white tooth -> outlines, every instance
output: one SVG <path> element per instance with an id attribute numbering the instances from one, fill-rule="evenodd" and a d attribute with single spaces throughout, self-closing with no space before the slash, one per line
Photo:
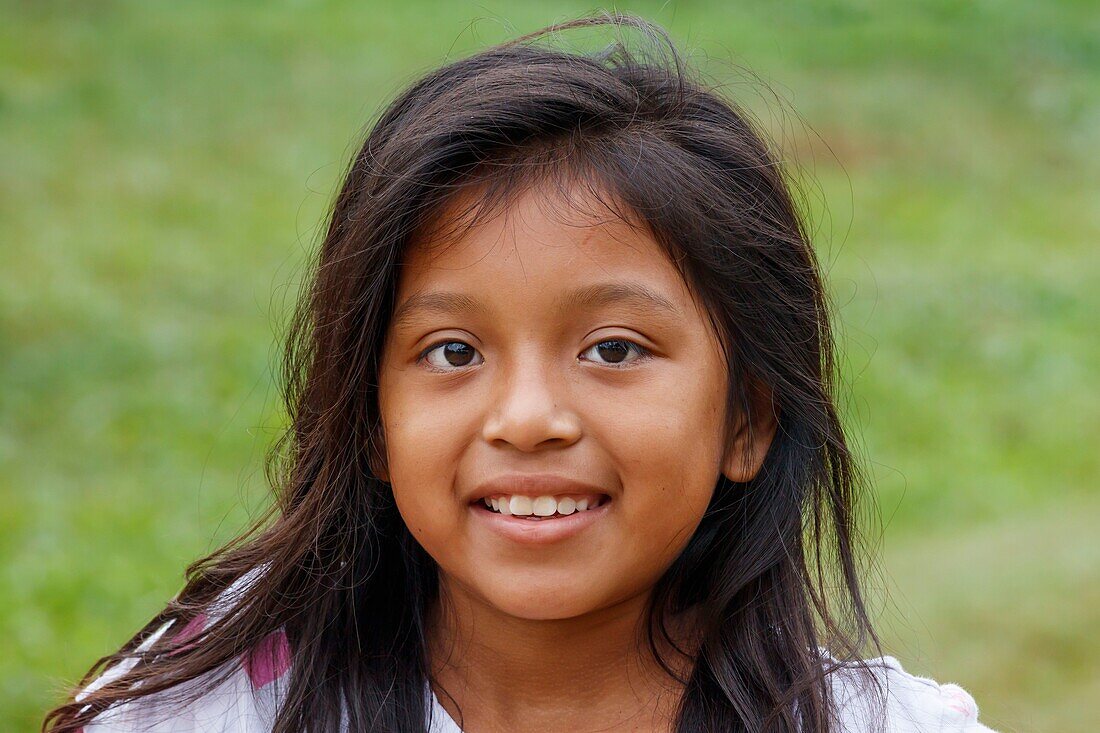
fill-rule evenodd
<path id="1" fill-rule="evenodd" d="M 498 511 L 503 515 L 510 515 L 513 513 L 510 508 L 510 503 L 507 497 L 500 497 L 495 500 L 497 504 Z"/>
<path id="2" fill-rule="evenodd" d="M 488 508 L 492 509 L 493 507 L 491 499 L 488 497 L 484 497 L 483 500 L 484 505 Z"/>
<path id="3" fill-rule="evenodd" d="M 533 513 L 538 516 L 550 516 L 556 513 L 557 509 L 557 502 L 553 496 L 538 496 L 533 503 Z"/>
<path id="4" fill-rule="evenodd" d="M 570 497 L 565 497 L 557 502 L 557 510 L 559 514 L 568 515 L 574 512 L 577 506 L 577 502 Z"/>
<path id="5" fill-rule="evenodd" d="M 521 495 L 514 495 L 510 498 L 509 505 L 511 515 L 528 516 L 533 513 L 533 502 L 530 497 Z"/>
<path id="6" fill-rule="evenodd" d="M 498 498 L 492 497 L 487 499 L 490 503 L 491 508 L 499 511 Z"/>
<path id="7" fill-rule="evenodd" d="M 589 502 L 587 498 L 576 501 L 576 511 L 587 511 Z"/>

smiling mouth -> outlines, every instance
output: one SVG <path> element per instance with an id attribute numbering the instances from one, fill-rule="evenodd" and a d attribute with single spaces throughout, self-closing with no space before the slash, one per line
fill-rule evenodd
<path id="1" fill-rule="evenodd" d="M 483 498 L 474 502 L 473 506 L 479 510 L 530 521 L 542 521 L 562 518 L 573 514 L 587 512 L 610 502 L 610 497 L 604 493 L 591 495 L 563 496 L 556 497 L 547 495 L 534 497 L 522 495 L 505 495 Z"/>

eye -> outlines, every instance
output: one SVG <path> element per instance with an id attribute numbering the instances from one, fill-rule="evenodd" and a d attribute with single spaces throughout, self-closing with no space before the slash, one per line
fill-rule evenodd
<path id="1" fill-rule="evenodd" d="M 603 358 L 608 359 L 607 364 L 616 368 L 620 368 L 633 362 L 645 360 L 650 357 L 650 351 L 638 344 L 629 340 L 616 338 L 604 340 L 595 344 L 583 353 L 595 351 Z M 632 350 L 637 356 L 633 359 L 628 361 L 627 359 Z"/>
<path id="2" fill-rule="evenodd" d="M 470 365 L 476 351 L 472 346 L 460 341 L 446 341 L 434 345 L 422 352 L 417 362 L 426 361 L 432 368 L 438 371 L 453 371 L 452 367 L 460 368 Z M 432 355 L 438 354 L 438 358 L 433 360 Z"/>

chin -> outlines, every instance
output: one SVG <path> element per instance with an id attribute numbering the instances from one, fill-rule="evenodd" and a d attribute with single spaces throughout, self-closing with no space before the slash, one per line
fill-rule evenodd
<path id="1" fill-rule="evenodd" d="M 500 612 L 516 618 L 528 620 L 561 620 L 582 616 L 608 604 L 607 593 L 585 587 L 574 579 L 562 581 L 551 576 L 540 582 L 529 577 L 510 579 L 502 578 L 491 587 L 482 587 L 477 589 L 483 600 Z"/>
<path id="2" fill-rule="evenodd" d="M 595 610 L 595 606 L 583 602 L 579 600 L 573 601 L 568 598 L 561 598 L 559 593 L 559 597 L 550 599 L 545 602 L 540 602 L 529 597 L 513 596 L 491 601 L 492 605 L 500 612 L 515 618 L 532 621 L 546 621 L 563 620 L 578 617 Z"/>

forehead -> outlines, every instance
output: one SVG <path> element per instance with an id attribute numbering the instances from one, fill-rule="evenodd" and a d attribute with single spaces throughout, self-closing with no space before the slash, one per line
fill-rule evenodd
<path id="1" fill-rule="evenodd" d="M 431 227 L 412 240 L 404 255 L 398 285 L 397 304 L 430 290 L 462 291 L 482 299 L 499 299 L 515 296 L 561 301 L 567 292 L 576 303 L 598 304 L 607 300 L 650 300 L 671 310 L 680 310 L 692 299 L 677 268 L 646 226 L 607 197 L 586 187 L 557 188 L 545 185 L 532 185 L 513 195 L 505 204 L 487 212 L 476 188 L 463 191 L 445 205 Z"/>

